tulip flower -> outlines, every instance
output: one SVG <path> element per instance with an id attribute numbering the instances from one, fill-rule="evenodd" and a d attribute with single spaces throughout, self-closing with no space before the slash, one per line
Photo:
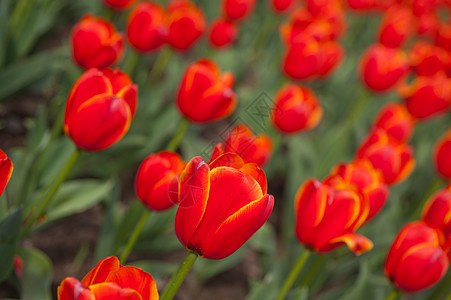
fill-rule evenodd
<path id="1" fill-rule="evenodd" d="M 337 165 L 328 177 L 324 180 L 324 184 L 331 186 L 332 188 L 343 187 L 347 187 L 350 189 L 357 189 L 362 195 L 366 197 L 369 204 L 369 211 L 365 221 L 366 223 L 371 219 L 380 211 L 387 201 L 389 193 L 389 189 L 384 182 L 383 177 L 379 170 L 374 169 L 370 162 L 366 160 L 357 160 L 348 164 L 341 164 Z"/>
<path id="2" fill-rule="evenodd" d="M 0 149 L 0 196 L 1 196 L 6 186 L 9 181 L 13 171 L 13 164 L 9 157 Z"/>
<path id="3" fill-rule="evenodd" d="M 374 123 L 373 128 L 375 129 L 379 128 L 384 130 L 390 137 L 400 142 L 407 142 L 411 135 L 414 128 L 415 123 L 415 119 L 409 113 L 405 106 L 397 103 L 389 103 L 383 107 L 376 119 Z"/>
<path id="4" fill-rule="evenodd" d="M 158 49 L 165 43 L 168 32 L 168 27 L 165 20 L 166 16 L 165 10 L 160 4 L 148 1 L 144 1 L 137 5 L 130 14 L 129 17 L 127 27 L 127 36 L 131 45 L 137 50 L 144 53 Z"/>
<path id="5" fill-rule="evenodd" d="M 417 41 L 411 49 L 409 54 L 410 62 L 412 68 L 418 76 L 432 76 L 437 74 L 437 73 L 445 71 L 447 65 L 449 61 L 448 53 L 443 49 L 432 44 L 427 43 L 422 41 Z"/>
<path id="6" fill-rule="evenodd" d="M 432 228 L 420 221 L 407 224 L 397 235 L 388 254 L 385 265 L 385 273 L 397 288 L 409 292 L 417 292 L 433 285 L 439 281 L 445 274 L 449 265 L 449 258 L 442 246 L 444 241 L 443 233 L 439 230 Z"/>
<path id="7" fill-rule="evenodd" d="M 412 171 L 415 165 L 415 160 L 413 156 L 413 149 L 404 143 L 397 141 L 389 136 L 385 130 L 379 128 L 374 130 L 360 146 L 356 157 L 359 159 L 368 159 L 375 169 L 380 170 L 383 176 L 385 183 L 391 185 L 398 183 L 406 178 Z"/>
<path id="8" fill-rule="evenodd" d="M 443 22 L 438 25 L 438 28 L 435 39 L 435 44 L 438 46 L 443 48 L 448 51 L 451 51 L 451 25 Z"/>
<path id="9" fill-rule="evenodd" d="M 296 195 L 295 200 L 295 212 L 296 220 L 295 229 L 297 238 L 303 245 L 320 253 L 328 252 L 342 245 L 347 245 L 350 250 L 358 255 L 372 249 L 372 242 L 364 237 L 354 232 L 365 222 L 369 212 L 369 206 L 368 199 L 364 197 L 354 190 L 338 186 L 333 188 L 314 179 L 310 179 L 301 186 Z"/>
<path id="10" fill-rule="evenodd" d="M 451 79 L 450 79 L 442 73 L 439 73 L 434 76 L 427 77 L 423 76 L 417 77 L 411 85 L 402 87 L 399 91 L 402 98 L 404 98 L 406 106 L 411 115 L 419 119 L 426 119 L 449 111 L 451 104 Z"/>
<path id="11" fill-rule="evenodd" d="M 286 84 L 277 94 L 275 100 L 275 105 L 278 109 L 273 111 L 272 120 L 275 126 L 284 133 L 290 133 L 299 132 L 303 130 L 308 130 L 313 128 L 318 124 L 321 119 L 323 112 L 318 100 L 314 94 L 310 89 L 300 86 L 292 84 Z"/>
<path id="12" fill-rule="evenodd" d="M 218 157 L 207 165 L 201 157 L 194 157 L 188 164 L 180 176 L 179 193 L 179 206 L 175 220 L 175 232 L 181 243 L 189 250 L 204 258 L 215 259 L 222 259 L 232 254 L 244 244 L 267 220 L 273 208 L 274 202 L 273 196 L 266 193 L 267 189 L 266 176 L 258 165 L 244 162 L 239 155 L 232 153 L 227 153 Z"/>
<path id="13" fill-rule="evenodd" d="M 159 296 L 156 284 L 151 275 L 136 267 L 128 266 L 121 266 L 118 259 L 113 256 L 104 259 L 98 263 L 96 267 L 89 272 L 80 282 L 76 278 L 68 277 L 63 280 L 58 288 L 58 300 L 152 300 L 158 300 Z"/>
<path id="14" fill-rule="evenodd" d="M 244 125 L 236 125 L 227 135 L 224 144 L 220 143 L 214 148 L 210 162 L 214 161 L 216 158 L 225 153 L 237 153 L 242 158 L 245 163 L 255 163 L 261 167 L 269 161 L 272 148 L 272 142 L 268 135 L 261 135 L 255 136 L 251 130 L 251 129 Z"/>
<path id="15" fill-rule="evenodd" d="M 367 87 L 374 91 L 379 92 L 386 91 L 391 88 L 401 80 L 406 75 L 409 68 L 409 65 L 407 57 L 401 49 L 395 48 L 389 48 L 382 45 L 373 45 L 365 51 L 361 58 L 360 65 L 360 74 Z"/>
<path id="16" fill-rule="evenodd" d="M 113 24 L 101 18 L 86 14 L 73 28 L 71 34 L 72 54 L 75 61 L 82 67 L 87 69 L 92 68 L 104 68 L 112 65 L 122 56 L 123 50 L 123 36 L 116 31 Z"/>
<path id="17" fill-rule="evenodd" d="M 123 10 L 131 6 L 137 0 L 103 0 L 104 4 L 107 5 L 112 8 L 118 10 Z"/>
<path id="18" fill-rule="evenodd" d="M 223 48 L 227 47 L 233 43 L 236 39 L 238 33 L 238 29 L 236 25 L 232 22 L 226 19 L 216 19 L 216 20 L 212 22 L 209 38 L 210 43 L 214 46 L 218 48 Z"/>
<path id="19" fill-rule="evenodd" d="M 138 170 L 135 181 L 135 187 L 136 193 L 140 201 L 152 210 L 161 211 L 168 209 L 178 202 L 178 178 L 186 165 L 182 158 L 176 153 L 167 151 L 163 151 L 156 154 L 149 155 L 141 164 Z"/>
<path id="20" fill-rule="evenodd" d="M 435 165 L 438 172 L 441 176 L 447 179 L 451 179 L 451 130 L 449 130 L 438 142 L 436 145 L 434 159 Z"/>
<path id="21" fill-rule="evenodd" d="M 168 27 L 169 29 L 167 38 L 167 42 L 175 49 L 183 51 L 191 47 L 200 37 L 204 31 L 206 24 L 205 17 L 201 9 L 192 2 L 188 0 L 173 0 L 169 3 L 168 10 Z"/>
<path id="22" fill-rule="evenodd" d="M 439 18 L 435 12 L 428 12 L 430 13 L 425 13 L 417 17 L 417 34 L 429 37 L 433 39 L 435 38 L 439 29 L 439 26 L 440 22 Z"/>
<path id="23" fill-rule="evenodd" d="M 270 1 L 271 7 L 275 12 L 280 13 L 287 11 L 293 4 L 296 1 L 294 0 L 272 0 Z"/>
<path id="24" fill-rule="evenodd" d="M 228 72 L 221 74 L 219 68 L 215 62 L 209 59 L 202 59 L 188 66 L 184 74 L 178 91 L 177 100 L 178 107 L 182 114 L 190 120 L 199 123 L 203 123 L 222 119 L 230 115 L 234 110 L 237 104 L 237 98 L 235 94 L 232 90 L 234 83 L 234 77 L 232 73 Z"/>
<path id="25" fill-rule="evenodd" d="M 70 137 L 78 148 L 88 151 L 100 151 L 110 146 L 118 141 L 127 132 L 136 109 L 137 103 L 137 86 L 133 84 L 128 75 L 116 69 L 115 70 L 105 69 L 102 71 L 94 68 L 85 72 L 77 81 L 74 85 L 69 95 L 66 105 L 64 124 L 64 130 L 67 136 Z"/>
<path id="26" fill-rule="evenodd" d="M 422 220 L 430 226 L 430 227 L 437 228 L 443 231 L 447 240 L 451 240 L 451 185 L 448 185 L 447 187 L 439 191 L 432 196 L 427 202 L 424 208 L 423 213 Z"/>
<path id="27" fill-rule="evenodd" d="M 394 6 L 388 9 L 383 18 L 379 30 L 379 42 L 383 45 L 389 47 L 399 47 L 405 42 L 412 32 L 414 22 L 413 16 L 411 11 L 408 7 L 402 6 Z"/>
<path id="28" fill-rule="evenodd" d="M 222 7 L 224 15 L 228 18 L 232 20 L 241 20 L 247 17 L 253 10 L 256 3 L 256 0 L 223 0 Z"/>

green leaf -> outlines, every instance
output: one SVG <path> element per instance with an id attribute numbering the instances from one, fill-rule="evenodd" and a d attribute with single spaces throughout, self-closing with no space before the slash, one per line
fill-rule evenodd
<path id="1" fill-rule="evenodd" d="M 7 278 L 12 268 L 14 256 L 19 239 L 21 220 L 22 222 L 22 208 L 19 208 L 6 217 L 0 224 L 0 267 L 0 282 Z"/>
<path id="2" fill-rule="evenodd" d="M 51 286 L 53 274 L 52 264 L 47 255 L 38 249 L 31 248 L 29 249 L 23 249 L 19 250 L 19 254 L 23 261 L 23 272 L 21 280 L 21 284 L 22 288 L 21 293 L 21 299 L 26 300 L 46 300 L 51 299 Z"/>

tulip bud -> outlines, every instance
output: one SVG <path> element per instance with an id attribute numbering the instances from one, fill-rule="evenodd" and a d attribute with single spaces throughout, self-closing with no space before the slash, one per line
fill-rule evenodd
<path id="1" fill-rule="evenodd" d="M 116 69 L 113 71 L 109 69 L 105 69 L 101 71 L 97 69 L 90 69 L 81 76 L 74 85 L 69 95 L 66 105 L 64 124 L 64 130 L 67 136 L 70 137 L 78 148 L 88 151 L 100 151 L 112 145 L 122 138 L 128 130 L 136 109 L 137 103 L 137 87 L 126 74 Z"/>
<path id="2" fill-rule="evenodd" d="M 135 188 L 138 199 L 150 209 L 152 210 L 161 211 L 168 209 L 178 202 L 178 178 L 185 167 L 187 165 L 177 153 L 166 151 L 149 155 L 141 164 L 138 170 L 135 181 Z"/>
<path id="3" fill-rule="evenodd" d="M 160 4 L 152 2 L 146 1 L 136 6 L 130 14 L 129 17 L 127 27 L 127 36 L 130 43 L 134 48 L 143 53 L 158 49 L 165 43 L 168 32 L 168 28 L 165 19 L 166 17 L 164 9 Z"/>
<path id="4" fill-rule="evenodd" d="M 104 259 L 83 278 L 81 282 L 71 276 L 63 280 L 57 290 L 58 296 L 58 300 L 87 300 L 98 299 L 121 300 L 125 299 L 130 300 L 158 300 L 159 296 L 156 284 L 152 276 L 139 268 L 130 266 L 121 266 L 118 259 L 113 256 Z"/>
<path id="5" fill-rule="evenodd" d="M 449 60 L 447 52 L 443 49 L 427 42 L 417 41 L 411 49 L 409 54 L 410 62 L 411 66 L 417 75 L 422 76 L 432 76 L 437 74 L 437 73 L 445 71 L 447 65 Z"/>
<path id="6" fill-rule="evenodd" d="M 232 20 L 241 20 L 247 17 L 253 11 L 256 1 L 257 0 L 223 0 L 222 8 L 223 10 L 224 15 L 228 18 Z"/>
<path id="7" fill-rule="evenodd" d="M 383 45 L 387 47 L 400 47 L 412 33 L 413 23 L 414 19 L 411 11 L 408 7 L 400 6 L 393 6 L 386 12 L 383 19 L 379 29 L 379 42 Z"/>
<path id="8" fill-rule="evenodd" d="M 401 49 L 395 48 L 389 48 L 382 45 L 373 45 L 365 51 L 361 58 L 360 65 L 360 75 L 367 87 L 376 92 L 382 92 L 391 88 L 401 80 L 406 75 L 409 68 L 409 65 L 407 57 Z"/>
<path id="9" fill-rule="evenodd" d="M 169 28 L 167 42 L 174 48 L 181 51 L 186 50 L 192 46 L 200 37 L 204 31 L 206 24 L 205 17 L 201 9 L 189 0 L 173 0 L 169 3 L 168 10 L 168 24 Z"/>
<path id="10" fill-rule="evenodd" d="M 292 6 L 295 1 L 296 0 L 272 0 L 270 1 L 271 7 L 276 13 L 282 13 L 286 11 Z"/>
<path id="11" fill-rule="evenodd" d="M 112 65 L 122 56 L 123 50 L 123 36 L 117 32 L 113 24 L 101 18 L 87 14 L 73 27 L 71 34 L 72 54 L 75 61 L 83 68 L 104 68 Z"/>
<path id="12" fill-rule="evenodd" d="M 436 145 L 434 158 L 437 171 L 441 176 L 447 179 L 451 179 L 451 130 L 449 130 L 438 142 Z"/>
<path id="13" fill-rule="evenodd" d="M 222 119 L 230 115 L 235 109 L 237 102 L 237 98 L 232 89 L 234 82 L 234 77 L 232 73 L 228 72 L 221 74 L 219 68 L 215 62 L 209 59 L 202 59 L 192 64 L 186 69 L 179 88 L 177 99 L 178 107 L 182 114 L 193 122 L 202 123 Z"/>
<path id="14" fill-rule="evenodd" d="M 261 135 L 255 136 L 251 130 L 246 125 L 238 125 L 228 132 L 224 144 L 220 143 L 214 148 L 210 162 L 214 160 L 219 156 L 225 153 L 236 153 L 242 158 L 245 163 L 255 163 L 261 167 L 269 161 L 272 148 L 272 142 L 268 135 Z"/>
<path id="15" fill-rule="evenodd" d="M 383 107 L 376 119 L 374 123 L 373 128 L 375 129 L 379 128 L 384 130 L 390 137 L 400 142 L 407 142 L 411 135 L 414 128 L 415 123 L 415 119 L 409 113 L 405 106 L 397 103 L 389 103 Z"/>
<path id="16" fill-rule="evenodd" d="M 13 164 L 9 157 L 0 149 L 0 196 L 1 196 L 6 186 L 9 181 L 13 171 Z"/>
<path id="17" fill-rule="evenodd" d="M 410 175 L 415 165 L 415 160 L 413 156 L 413 149 L 407 145 L 390 137 L 385 130 L 378 128 L 373 131 L 362 144 L 359 148 L 357 154 L 357 159 L 368 159 L 375 169 L 380 170 L 383 176 L 385 183 L 391 185 L 398 183 Z"/>
<path id="18" fill-rule="evenodd" d="M 358 255 L 372 249 L 372 242 L 365 237 L 354 233 L 364 222 L 368 216 L 369 208 L 368 200 L 357 192 L 353 190 L 341 187 L 333 188 L 314 179 L 310 179 L 301 186 L 296 195 L 295 200 L 295 209 L 296 223 L 295 228 L 297 237 L 300 242 L 307 247 L 321 253 L 329 252 L 342 245 L 347 245 L 349 249 Z"/>
<path id="19" fill-rule="evenodd" d="M 175 231 L 179 240 L 187 249 L 196 253 L 202 257 L 212 259 L 222 259 L 232 254 L 244 244 L 267 220 L 273 208 L 274 198 L 266 193 L 267 189 L 266 177 L 263 171 L 256 164 L 250 163 L 246 164 L 237 154 L 228 153 L 218 157 L 209 164 L 205 163 L 201 157 L 195 157 L 188 164 L 180 176 L 179 195 L 179 206 L 175 220 Z"/>
<path id="20" fill-rule="evenodd" d="M 396 287 L 408 292 L 416 292 L 427 288 L 438 282 L 445 274 L 449 265 L 449 260 L 448 256 L 442 247 L 444 238 L 443 233 L 426 225 L 425 223 L 420 221 L 407 224 L 398 234 L 392 245 L 387 257 L 385 265 L 385 272 Z"/>
<path id="21" fill-rule="evenodd" d="M 318 124 L 321 119 L 323 111 L 318 100 L 314 94 L 310 89 L 300 86 L 292 84 L 287 84 L 278 91 L 275 100 L 275 107 L 278 108 L 273 110 L 272 121 L 277 128 L 284 133 L 290 133 L 299 132 L 303 130 L 308 130 L 313 128 Z"/>
<path id="22" fill-rule="evenodd" d="M 212 22 L 209 38 L 210 43 L 214 46 L 218 48 L 223 48 L 227 47 L 233 43 L 234 43 L 238 33 L 238 29 L 236 25 L 232 22 L 226 19 L 218 19 Z"/>
<path id="23" fill-rule="evenodd" d="M 451 185 L 448 185 L 447 187 L 439 191 L 432 196 L 427 202 L 424 207 L 422 219 L 426 223 L 431 227 L 439 229 L 443 231 L 447 240 L 451 240 Z"/>
<path id="24" fill-rule="evenodd" d="M 104 4 L 112 8 L 113 9 L 119 10 L 123 10 L 131 6 L 137 0 L 103 0 Z"/>

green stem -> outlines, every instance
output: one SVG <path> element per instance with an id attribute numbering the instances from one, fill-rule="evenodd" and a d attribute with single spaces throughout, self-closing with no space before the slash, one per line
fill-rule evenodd
<path id="1" fill-rule="evenodd" d="M 29 221 L 25 224 L 21 234 L 21 238 L 25 237 L 29 233 L 37 219 L 38 219 L 45 210 L 48 205 L 58 190 L 60 186 L 67 176 L 80 154 L 80 150 L 75 148 L 70 158 L 66 164 L 62 171 L 50 187 L 42 200 L 40 205 L 36 211 L 31 217 Z"/>
<path id="2" fill-rule="evenodd" d="M 132 75 L 137 64 L 140 56 L 138 52 L 137 52 L 132 49 L 129 50 L 131 51 L 129 51 L 126 59 L 122 67 L 123 71 L 131 76 L 133 76 Z"/>
<path id="3" fill-rule="evenodd" d="M 326 255 L 321 255 L 317 256 L 313 266 L 310 269 L 307 275 L 301 284 L 301 286 L 309 286 L 310 284 L 313 280 L 318 270 L 323 264 L 326 258 Z"/>
<path id="4" fill-rule="evenodd" d="M 127 259 L 136 242 L 145 223 L 151 211 L 146 208 L 144 212 L 142 214 L 135 228 L 122 253 L 120 257 L 120 261 L 122 265 L 125 265 Z"/>
<path id="5" fill-rule="evenodd" d="M 189 126 L 190 123 L 189 122 L 187 119 L 183 119 L 179 126 L 179 127 L 177 131 L 172 138 L 168 144 L 166 148 L 167 151 L 175 151 L 180 143 L 181 140 Z"/>
<path id="6" fill-rule="evenodd" d="M 283 300 L 289 291 L 293 284 L 295 280 L 298 276 L 308 258 L 310 254 L 310 250 L 304 250 L 302 253 L 293 269 L 291 271 L 282 288 L 280 291 L 276 300 Z"/>
<path id="7" fill-rule="evenodd" d="M 160 78 L 164 71 L 172 55 L 172 50 L 168 47 L 162 49 L 159 53 L 153 66 L 149 74 L 149 81 L 151 84 L 156 82 Z"/>
<path id="8" fill-rule="evenodd" d="M 432 194 L 438 190 L 443 184 L 442 178 L 438 177 L 433 181 L 432 181 L 428 189 L 426 189 L 426 193 L 419 199 L 424 199 L 426 200 L 421 200 L 419 204 L 412 215 L 412 220 L 416 220 L 420 218 L 426 201 L 430 198 Z"/>
<path id="9" fill-rule="evenodd" d="M 188 252 L 175 274 L 174 274 L 160 297 L 160 300 L 172 300 L 180 286 L 184 280 L 187 274 L 196 260 L 198 256 L 192 252 Z"/>
<path id="10" fill-rule="evenodd" d="M 398 290 L 394 288 L 391 292 L 387 297 L 386 300 L 395 300 L 397 299 L 401 296 L 401 292 Z"/>

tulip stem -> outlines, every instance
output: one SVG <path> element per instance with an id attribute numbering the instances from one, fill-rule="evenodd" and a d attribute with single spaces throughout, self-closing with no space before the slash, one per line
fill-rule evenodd
<path id="1" fill-rule="evenodd" d="M 172 52 L 170 48 L 169 47 L 165 47 L 160 51 L 152 68 L 149 74 L 149 81 L 151 84 L 156 82 L 161 76 L 165 69 L 169 61 L 172 54 Z"/>
<path id="2" fill-rule="evenodd" d="M 168 144 L 166 148 L 167 151 L 175 151 L 180 143 L 180 142 L 182 138 L 189 126 L 189 122 L 187 119 L 183 119 L 179 126 L 178 130 L 177 131 L 172 138 Z"/>
<path id="3" fill-rule="evenodd" d="M 174 274 L 161 295 L 160 300 L 169 300 L 173 299 L 177 291 L 184 280 L 187 274 L 196 260 L 198 256 L 192 252 L 188 252 L 175 274 Z"/>
<path id="4" fill-rule="evenodd" d="M 139 220 L 130 237 L 125 247 L 120 256 L 120 260 L 121 264 L 125 264 L 129 255 L 135 244 L 146 221 L 148 217 L 150 214 L 150 210 L 146 208 L 143 212 L 140 219 Z"/>
<path id="5" fill-rule="evenodd" d="M 305 249 L 302 253 L 293 269 L 291 271 L 282 288 L 280 291 L 276 300 L 283 300 L 289 291 L 293 284 L 295 280 L 298 276 L 300 272 L 305 264 L 310 254 L 310 251 Z"/>
<path id="6" fill-rule="evenodd" d="M 394 288 L 391 292 L 387 297 L 386 300 L 395 300 L 397 299 L 401 296 L 401 292 L 398 290 Z"/>
<path id="7" fill-rule="evenodd" d="M 64 167 L 62 171 L 50 187 L 42 200 L 40 205 L 36 211 L 31 217 L 29 221 L 25 224 L 21 234 L 21 238 L 25 237 L 29 233 L 37 219 L 38 219 L 45 210 L 48 205 L 54 196 L 72 168 L 78 158 L 80 154 L 80 149 L 75 148 L 71 156 Z"/>

